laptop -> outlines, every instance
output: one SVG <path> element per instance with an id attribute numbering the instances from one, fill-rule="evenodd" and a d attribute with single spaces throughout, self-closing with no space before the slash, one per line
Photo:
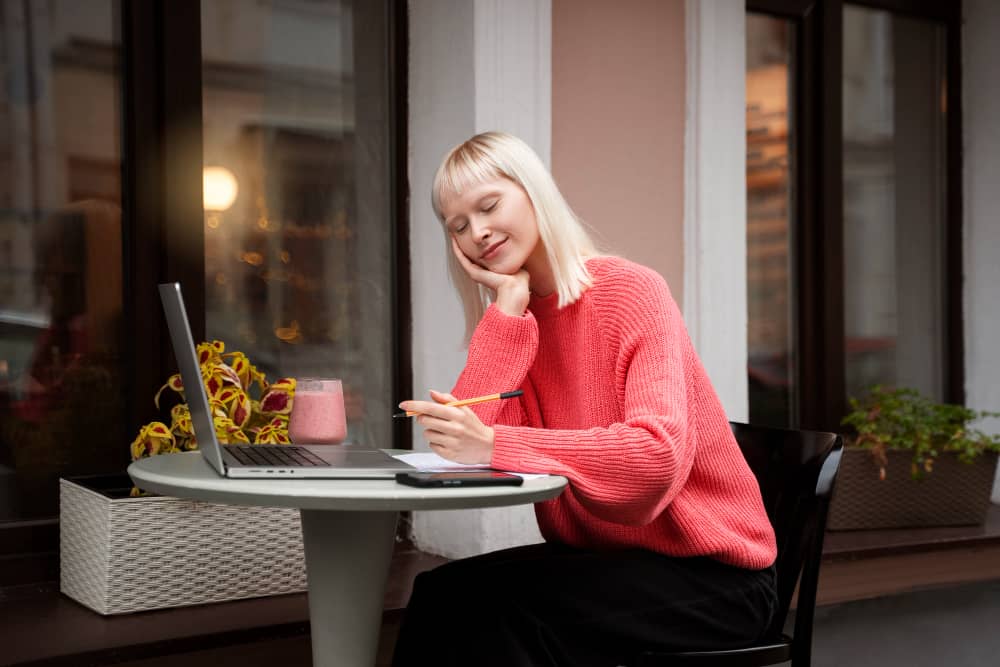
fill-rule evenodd
<path id="1" fill-rule="evenodd" d="M 179 282 L 158 285 L 176 359 L 178 363 L 192 420 L 193 430 L 203 457 L 221 476 L 232 478 L 291 478 L 394 479 L 396 473 L 416 470 L 416 468 L 396 459 L 382 449 L 355 449 L 342 445 L 256 445 L 220 444 L 217 439 L 206 392 L 202 379 L 195 345 L 184 305 Z"/>

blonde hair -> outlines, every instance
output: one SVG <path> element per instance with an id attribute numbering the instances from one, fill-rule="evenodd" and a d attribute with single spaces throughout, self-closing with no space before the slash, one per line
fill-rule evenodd
<path id="1" fill-rule="evenodd" d="M 591 277 L 585 265 L 586 258 L 598 255 L 598 250 L 586 229 L 563 198 L 550 174 L 538 156 L 526 143 L 510 134 L 495 131 L 478 134 L 450 150 L 444 158 L 435 176 L 432 187 L 432 207 L 443 224 L 442 197 L 445 192 L 457 195 L 470 187 L 501 177 L 512 181 L 525 191 L 534 209 L 539 235 L 555 280 L 559 308 L 574 303 L 591 284 Z M 470 278 L 454 256 L 448 231 L 444 228 L 450 276 L 462 302 L 465 314 L 467 343 L 492 299 L 490 291 Z"/>

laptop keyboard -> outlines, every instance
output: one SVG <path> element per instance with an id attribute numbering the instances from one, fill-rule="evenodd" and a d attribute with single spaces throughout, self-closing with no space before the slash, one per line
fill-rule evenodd
<path id="1" fill-rule="evenodd" d="M 268 446 L 264 445 L 229 445 L 224 448 L 230 453 L 241 463 L 247 465 L 312 467 L 329 465 L 307 449 L 302 447 L 279 445 Z"/>

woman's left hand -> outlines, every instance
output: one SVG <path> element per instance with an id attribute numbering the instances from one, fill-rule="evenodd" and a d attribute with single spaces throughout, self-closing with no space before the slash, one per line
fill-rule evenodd
<path id="1" fill-rule="evenodd" d="M 457 400 L 452 395 L 431 390 L 430 395 L 435 402 L 421 401 L 405 401 L 399 404 L 399 409 L 421 413 L 415 417 L 418 424 L 424 427 L 424 436 L 432 450 L 444 458 L 460 463 L 471 464 L 489 464 L 491 460 L 495 435 L 493 429 L 483 424 L 475 413 L 468 407 L 457 407 L 442 405 Z"/>

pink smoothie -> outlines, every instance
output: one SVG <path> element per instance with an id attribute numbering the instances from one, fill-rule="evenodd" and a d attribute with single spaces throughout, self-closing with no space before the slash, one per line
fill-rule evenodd
<path id="1" fill-rule="evenodd" d="M 294 401 L 289 423 L 289 436 L 294 444 L 334 444 L 343 441 L 346 436 L 346 422 L 342 388 L 338 386 L 327 391 L 315 390 L 297 390 L 294 395 Z"/>

